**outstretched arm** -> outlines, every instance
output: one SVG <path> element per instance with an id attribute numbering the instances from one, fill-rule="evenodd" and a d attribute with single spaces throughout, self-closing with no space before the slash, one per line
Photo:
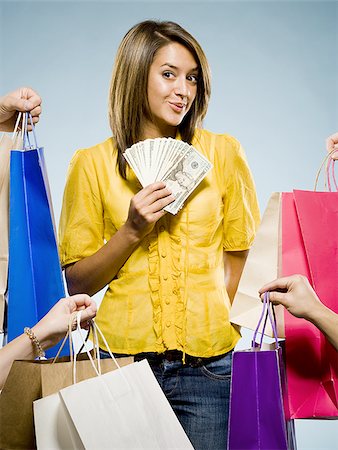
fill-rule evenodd
<path id="1" fill-rule="evenodd" d="M 296 317 L 303 318 L 311 322 L 321 330 L 338 351 L 338 315 L 321 303 L 315 292 L 312 288 L 307 278 L 301 275 L 293 275 L 293 276 L 277 279 L 267 284 L 261 288 L 259 292 L 261 297 L 265 291 L 270 291 L 270 300 L 274 305 L 282 304 L 290 313 Z"/>
<path id="2" fill-rule="evenodd" d="M 89 320 L 95 317 L 97 308 L 95 303 L 88 295 L 82 294 L 77 295 L 59 300 L 54 306 L 32 329 L 43 350 L 50 348 L 63 338 L 68 330 L 69 322 L 73 313 L 82 310 L 81 323 L 84 328 Z M 0 349 L 0 389 L 2 389 L 12 364 L 15 359 L 34 359 L 37 355 L 36 349 L 28 335 L 24 333 Z"/>

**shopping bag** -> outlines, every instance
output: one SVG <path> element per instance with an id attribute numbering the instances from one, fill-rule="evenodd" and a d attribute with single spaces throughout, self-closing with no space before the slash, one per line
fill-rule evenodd
<path id="1" fill-rule="evenodd" d="M 14 361 L 4 387 L 0 395 L 0 449 L 28 449 L 35 448 L 35 439 L 33 419 L 33 401 L 43 397 L 50 396 L 65 387 L 73 384 L 73 364 L 69 357 L 62 357 L 53 364 L 53 359 L 42 361 L 20 360 Z M 97 375 L 86 353 L 78 356 L 76 378 L 81 381 Z M 104 373 L 115 369 L 116 366 L 108 359 L 100 361 L 101 372 Z M 119 365 L 122 366 L 133 362 L 133 358 L 130 357 L 126 358 L 118 358 Z"/>
<path id="2" fill-rule="evenodd" d="M 337 282 L 338 266 L 338 236 L 335 231 L 338 225 L 338 192 L 326 192 L 298 191 L 291 193 L 282 193 L 282 276 L 298 273 L 306 275 L 319 297 L 326 306 L 338 313 L 338 286 Z M 286 358 L 286 365 L 288 384 L 288 400 L 291 417 L 296 418 L 332 418 L 338 416 L 338 353 L 319 330 L 310 322 L 294 317 L 286 311 L 285 316 Z"/>
<path id="3" fill-rule="evenodd" d="M 229 427 L 228 438 L 228 450 L 291 450 L 296 448 L 294 429 L 293 423 L 284 411 L 284 398 L 286 387 L 281 348 L 278 343 L 276 330 L 267 294 L 266 293 L 260 319 L 254 334 L 251 348 L 247 350 L 235 351 L 233 355 L 233 362 L 230 397 Z M 261 338 L 260 344 L 256 344 L 256 337 L 264 316 L 263 333 L 267 317 L 269 318 L 270 324 L 274 332 L 275 343 L 264 348 Z"/>
<path id="4" fill-rule="evenodd" d="M 12 150 L 10 160 L 10 211 L 9 252 L 8 305 L 8 315 L 7 320 L 9 341 L 21 334 L 26 326 L 33 327 L 65 293 L 58 252 L 53 221 L 47 176 L 42 147 L 38 147 L 35 136 L 32 146 L 29 140 L 26 118 L 23 125 L 23 135 L 24 141 L 23 150 Z M 56 352 L 56 347 L 46 352 L 48 356 L 54 356 Z"/>
<path id="5" fill-rule="evenodd" d="M 279 274 L 279 263 L 280 249 L 279 240 L 280 204 L 281 194 L 276 192 L 271 195 L 263 216 L 253 244 L 249 253 L 230 312 L 230 321 L 235 324 L 254 330 L 256 328 L 261 312 L 261 302 L 258 293 L 259 289 L 265 284 L 277 278 Z M 274 311 L 277 321 L 277 325 L 278 337 L 282 338 L 285 336 L 284 329 L 284 317 L 283 306 L 279 305 L 274 307 Z M 274 333 L 271 326 L 268 322 L 265 329 L 265 334 L 272 337 Z"/>
<path id="6" fill-rule="evenodd" d="M 7 290 L 8 270 L 8 250 L 9 228 L 9 172 L 10 150 L 17 145 L 18 149 L 22 144 L 21 139 L 18 138 L 16 131 L 17 126 L 12 137 L 4 134 L 0 137 L 0 218 L 1 216 L 0 225 L 0 333 L 4 332 L 5 295 Z"/>
<path id="7" fill-rule="evenodd" d="M 0 139 L 0 218 L 1 216 L 0 225 L 0 333 L 3 333 L 3 327 L 5 303 L 5 295 L 7 288 L 8 260 L 8 223 L 9 201 L 9 157 L 12 146 L 12 141 L 8 135 L 2 135 Z"/>
<path id="8" fill-rule="evenodd" d="M 60 449 L 60 438 L 54 435 L 51 442 L 49 433 L 49 441 L 45 441 L 47 421 L 43 419 L 52 404 L 54 409 L 54 421 L 49 421 L 49 428 L 54 430 L 60 420 L 60 414 L 67 419 L 64 407 L 68 413 L 71 431 L 74 437 L 74 427 L 77 432 L 77 438 L 81 441 L 83 448 L 90 449 L 188 449 L 194 449 L 160 387 L 147 361 L 143 360 L 121 367 L 116 370 L 72 385 L 59 391 L 58 396 L 48 397 L 34 402 L 34 414 L 38 448 L 47 448 Z M 103 341 L 109 350 L 108 344 L 100 332 Z M 45 431 L 39 432 L 43 427 Z"/>

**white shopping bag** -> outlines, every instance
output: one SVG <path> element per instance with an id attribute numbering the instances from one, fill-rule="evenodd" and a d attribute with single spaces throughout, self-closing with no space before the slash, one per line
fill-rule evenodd
<path id="1" fill-rule="evenodd" d="M 145 360 L 121 367 L 110 351 L 107 342 L 96 324 L 92 321 L 94 329 L 94 348 L 98 345 L 96 330 L 99 332 L 110 354 L 118 369 L 102 374 L 100 372 L 100 360 L 95 364 L 81 333 L 79 333 L 97 376 L 93 378 L 76 383 L 76 358 L 74 359 L 73 374 L 74 384 L 62 389 L 57 393 L 34 402 L 34 417 L 38 449 L 45 450 L 85 449 L 92 450 L 104 449 L 187 450 L 194 449 L 157 381 L 147 361 Z M 77 321 L 80 330 L 80 313 L 78 313 Z"/>
<path id="2" fill-rule="evenodd" d="M 147 361 L 143 360 L 121 368 L 117 370 L 63 389 L 59 392 L 85 448 L 90 449 L 160 449 L 194 449 L 159 385 Z"/>
<path id="3" fill-rule="evenodd" d="M 68 449 L 71 450 L 81 450 L 85 448 L 82 443 L 67 410 L 64 405 L 58 393 L 56 393 L 41 399 L 34 402 L 34 416 L 36 440 L 37 449 L 52 450 Z"/>

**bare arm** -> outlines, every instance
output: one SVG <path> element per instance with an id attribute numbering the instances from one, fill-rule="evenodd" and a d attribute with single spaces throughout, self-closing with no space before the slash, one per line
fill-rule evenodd
<path id="1" fill-rule="evenodd" d="M 262 287 L 259 291 L 261 295 L 266 291 L 270 291 L 270 299 L 273 304 L 282 304 L 290 313 L 296 317 L 304 318 L 317 326 L 319 330 L 323 332 L 334 347 L 338 350 L 338 315 L 321 303 L 321 302 L 305 276 L 298 275 L 278 279 Z"/>
<path id="2" fill-rule="evenodd" d="M 225 281 L 226 287 L 231 303 L 233 302 L 238 286 L 239 282 L 249 250 L 245 250 L 243 251 L 230 251 L 224 252 L 224 263 Z"/>
<path id="3" fill-rule="evenodd" d="M 67 331 L 72 313 L 82 309 L 81 322 L 85 327 L 86 322 L 96 315 L 96 303 L 83 293 L 78 295 L 60 300 L 32 329 L 33 332 L 40 343 L 43 351 L 55 345 L 59 340 L 63 338 Z M 26 334 L 22 334 L 4 347 L 0 349 L 0 389 L 2 389 L 12 364 L 15 359 L 32 359 L 38 356 L 30 338 Z"/>
<path id="4" fill-rule="evenodd" d="M 111 282 L 142 239 L 152 230 L 158 220 L 166 213 L 163 208 L 174 200 L 174 198 L 163 182 L 158 182 L 145 187 L 132 198 L 126 223 L 121 227 L 109 241 L 94 254 L 81 260 L 66 268 L 66 276 L 69 293 L 74 294 L 80 292 L 86 292 L 91 296 Z"/>

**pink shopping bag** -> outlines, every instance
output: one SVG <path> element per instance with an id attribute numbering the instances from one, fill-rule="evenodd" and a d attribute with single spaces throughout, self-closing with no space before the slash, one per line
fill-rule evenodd
<path id="1" fill-rule="evenodd" d="M 293 193 L 282 193 L 282 275 L 286 276 L 297 273 L 307 276 L 313 287 L 324 304 L 338 313 L 338 192 L 293 191 Z M 288 386 L 288 399 L 291 418 L 330 418 L 338 416 L 338 353 L 315 326 L 303 319 L 295 318 L 285 311 L 286 363 Z"/>

